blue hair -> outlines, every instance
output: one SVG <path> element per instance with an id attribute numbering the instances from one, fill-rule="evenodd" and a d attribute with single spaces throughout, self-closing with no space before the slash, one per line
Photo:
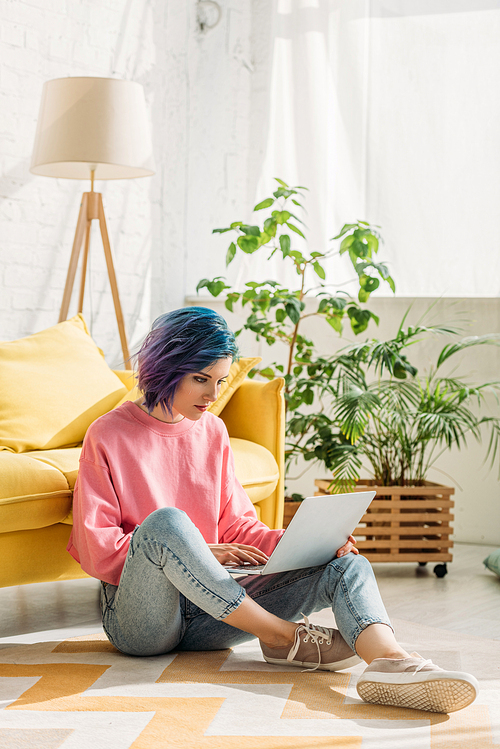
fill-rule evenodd
<path id="1" fill-rule="evenodd" d="M 145 398 L 145 404 L 150 414 L 159 403 L 163 411 L 172 415 L 172 405 L 177 388 L 184 375 L 201 371 L 223 358 L 237 359 L 239 355 L 234 333 L 230 330 L 224 318 L 216 312 L 208 308 L 198 307 L 185 307 L 162 315 L 155 320 L 137 355 L 138 369 L 138 385 Z"/>

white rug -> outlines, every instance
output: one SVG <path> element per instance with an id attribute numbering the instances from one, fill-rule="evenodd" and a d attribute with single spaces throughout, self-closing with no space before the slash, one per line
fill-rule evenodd
<path id="1" fill-rule="evenodd" d="M 480 698 L 469 708 L 449 716 L 362 704 L 354 687 L 363 664 L 342 673 L 302 673 L 299 669 L 279 668 L 264 663 L 256 640 L 230 651 L 174 654 L 150 658 L 134 658 L 118 653 L 100 633 L 80 638 L 12 646 L 0 650 L 0 749 L 161 749 L 169 747 L 220 749 L 307 749 L 315 747 L 379 749 L 492 749 L 500 746 L 500 642 L 395 620 L 398 639 L 406 648 L 431 658 L 442 667 L 471 671 L 481 682 Z M 323 616 L 311 618 L 319 623 L 326 623 Z"/>

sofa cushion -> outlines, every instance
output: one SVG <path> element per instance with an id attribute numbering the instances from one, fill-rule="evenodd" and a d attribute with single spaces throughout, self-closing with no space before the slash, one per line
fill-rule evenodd
<path id="1" fill-rule="evenodd" d="M 271 452 L 259 444 L 238 438 L 229 438 L 235 461 L 235 470 L 237 477 L 253 503 L 259 502 L 269 496 L 275 489 L 279 479 L 279 469 L 276 461 Z"/>
<path id="2" fill-rule="evenodd" d="M 81 447 L 37 451 L 15 454 L 5 451 L 0 453 L 0 532 L 6 532 L 44 527 L 59 522 L 72 525 L 72 494 L 78 471 Z M 278 466 L 271 452 L 260 445 L 243 439 L 231 438 L 230 442 L 234 454 L 236 475 L 254 504 L 269 496 L 276 487 L 279 476 Z"/>
<path id="3" fill-rule="evenodd" d="M 33 458 L 58 470 L 63 474 L 71 491 L 74 489 L 79 467 L 79 460 L 82 448 L 80 446 L 71 448 L 63 448 L 55 450 L 34 451 L 23 453 L 24 456 Z"/>
<path id="4" fill-rule="evenodd" d="M 215 415 L 219 415 L 246 377 L 249 371 L 262 361 L 260 357 L 243 357 L 232 363 L 227 379 L 222 385 L 217 400 L 210 406 L 208 410 Z"/>
<path id="5" fill-rule="evenodd" d="M 254 367 L 261 361 L 261 357 L 249 357 L 247 358 L 242 358 L 232 363 L 227 379 L 221 386 L 218 398 L 208 409 L 212 414 L 219 415 L 234 393 L 244 380 L 250 370 Z M 141 393 L 137 385 L 135 383 L 131 390 L 125 394 L 115 407 L 119 406 L 126 401 L 135 401 L 140 397 Z"/>
<path id="6" fill-rule="evenodd" d="M 23 339 L 0 344 L 0 450 L 23 452 L 39 449 L 47 450 L 81 443 L 88 427 L 96 418 L 110 410 L 128 390 L 107 365 L 100 351 L 90 336 L 82 315 L 78 316 Z"/>
<path id="7" fill-rule="evenodd" d="M 2 533 L 45 527 L 61 521 L 67 516 L 71 508 L 72 493 L 62 472 L 48 463 L 36 459 L 30 456 L 15 454 L 5 451 L 0 453 L 0 528 Z"/>

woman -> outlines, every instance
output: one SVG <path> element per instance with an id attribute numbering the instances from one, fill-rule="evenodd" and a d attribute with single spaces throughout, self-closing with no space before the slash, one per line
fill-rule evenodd
<path id="1" fill-rule="evenodd" d="M 193 307 L 173 311 L 157 319 L 138 354 L 138 382 L 142 397 L 107 413 L 91 425 L 85 438 L 74 496 L 74 526 L 68 549 L 86 572 L 102 581 L 101 602 L 104 628 L 110 641 L 122 652 L 145 657 L 175 650 L 224 649 L 258 636 L 265 659 L 270 663 L 339 670 L 364 660 L 369 664 L 358 683 L 358 692 L 365 701 L 447 712 L 465 707 L 476 698 L 477 682 L 471 675 L 443 670 L 416 654 L 409 654 L 397 644 L 369 562 L 356 551 L 352 536 L 328 565 L 267 576 L 247 576 L 234 580 L 223 565 L 264 563 L 284 532 L 270 529 L 258 520 L 252 504 L 234 475 L 234 461 L 224 423 L 206 410 L 215 400 L 237 354 L 236 340 L 222 317 L 210 309 Z M 339 630 L 310 624 L 306 615 L 328 607 L 332 607 Z"/>

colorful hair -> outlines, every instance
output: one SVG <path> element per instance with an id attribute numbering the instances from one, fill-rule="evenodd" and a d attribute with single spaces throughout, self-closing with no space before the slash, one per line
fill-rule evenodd
<path id="1" fill-rule="evenodd" d="M 209 308 L 197 307 L 186 307 L 166 313 L 155 320 L 150 331 L 137 354 L 138 370 L 138 385 L 145 397 L 145 404 L 150 414 L 159 403 L 164 411 L 172 415 L 172 406 L 176 390 L 183 377 L 188 374 L 201 371 L 223 358 L 237 359 L 239 354 L 234 335 L 223 317 Z"/>

